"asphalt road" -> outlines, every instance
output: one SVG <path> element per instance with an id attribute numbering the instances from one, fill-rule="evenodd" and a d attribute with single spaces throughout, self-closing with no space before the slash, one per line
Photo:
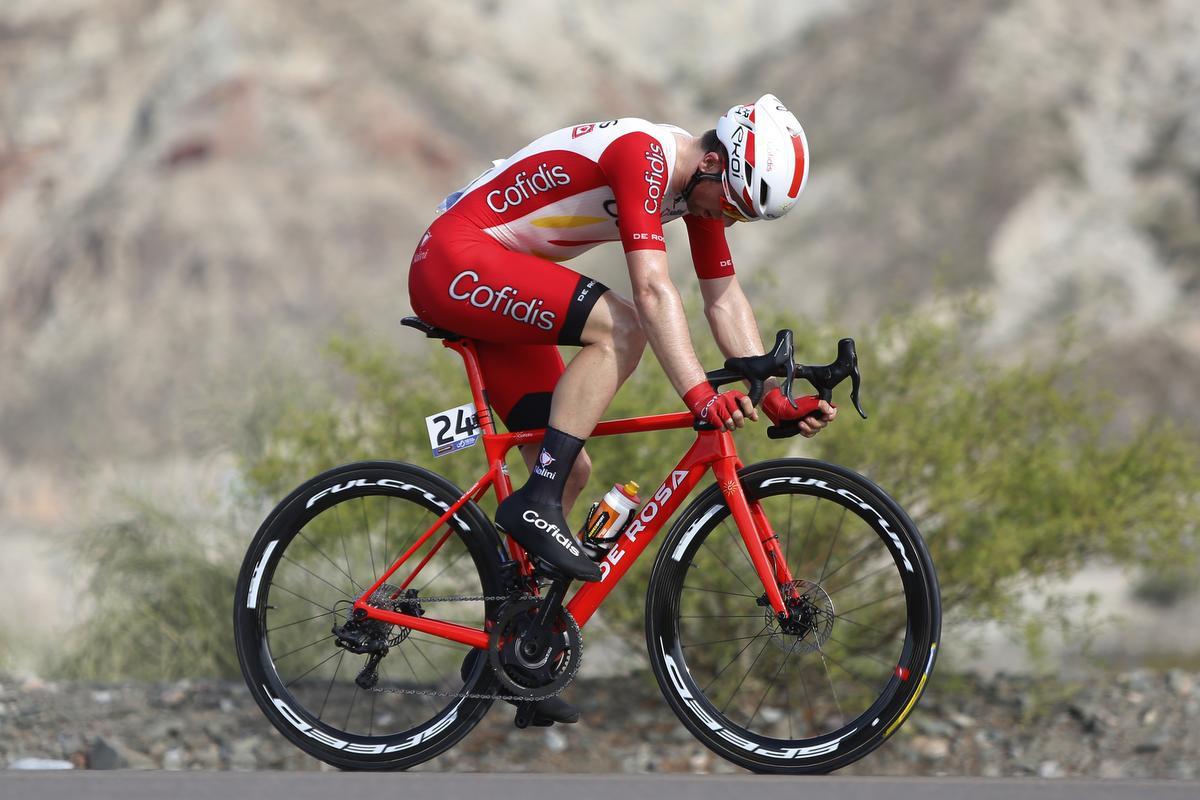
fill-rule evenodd
<path id="1" fill-rule="evenodd" d="M 223 800 L 251 797 L 260 800 L 329 800 L 341 797 L 393 797 L 408 800 L 477 800 L 484 798 L 569 798 L 573 800 L 641 800 L 729 800 L 743 796 L 759 800 L 810 798 L 825 800 L 865 800 L 872 797 L 893 800 L 1129 800 L 1200 799 L 1200 782 L 1040 780 L 1022 779 L 806 777 L 788 778 L 746 775 L 695 776 L 673 775 L 566 775 L 393 773 L 381 774 L 321 773 L 85 772 L 8 772 L 0 772 L 0 799 L 7 800 Z"/>

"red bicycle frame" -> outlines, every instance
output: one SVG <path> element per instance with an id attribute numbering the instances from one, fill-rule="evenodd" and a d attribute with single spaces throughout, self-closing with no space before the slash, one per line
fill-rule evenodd
<path id="1" fill-rule="evenodd" d="M 619 541 L 600 564 L 602 579 L 583 584 L 565 605 L 581 629 L 710 467 L 724 495 L 771 608 L 780 616 L 788 613 L 779 587 L 793 581 L 775 535 L 758 501 L 748 501 L 736 476 L 741 466 L 731 432 L 724 430 L 702 430 L 689 450 L 626 527 Z M 467 502 L 478 500 L 492 487 L 501 501 L 513 492 L 504 457 L 512 447 L 541 441 L 546 429 L 527 430 L 504 434 L 496 433 L 484 395 L 484 383 L 473 340 L 443 340 L 443 345 L 459 353 L 465 365 L 489 466 L 488 471 L 428 528 L 355 603 L 368 617 L 480 648 L 487 648 L 489 637 L 486 630 L 382 609 L 370 605 L 367 599 L 428 542 Z M 680 412 L 599 422 L 590 437 L 676 429 L 692 427 L 693 415 L 687 412 Z M 406 588 L 453 532 L 449 526 L 399 586 Z M 532 575 L 532 566 L 525 551 L 508 536 L 509 553 L 524 575 Z"/>

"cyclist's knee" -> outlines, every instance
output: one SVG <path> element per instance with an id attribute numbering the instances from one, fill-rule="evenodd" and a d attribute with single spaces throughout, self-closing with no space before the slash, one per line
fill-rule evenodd
<path id="1" fill-rule="evenodd" d="M 617 355 L 630 373 L 641 358 L 648 342 L 635 306 L 630 300 L 614 296 L 612 306 L 612 338 Z"/>

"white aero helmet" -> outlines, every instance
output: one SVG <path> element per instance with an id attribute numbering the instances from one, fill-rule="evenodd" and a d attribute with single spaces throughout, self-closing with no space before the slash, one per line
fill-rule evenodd
<path id="1" fill-rule="evenodd" d="M 765 94 L 751 105 L 735 105 L 717 123 L 717 136 L 727 150 L 728 162 L 723 178 L 726 205 L 723 209 L 728 216 L 745 221 L 780 218 L 792 208 L 805 184 L 809 166 L 808 144 L 803 129 L 795 116 L 773 94 Z"/>

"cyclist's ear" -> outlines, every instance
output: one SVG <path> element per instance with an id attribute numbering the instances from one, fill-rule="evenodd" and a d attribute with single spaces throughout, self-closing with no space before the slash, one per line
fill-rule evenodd
<path id="1" fill-rule="evenodd" d="M 699 172 L 710 174 L 719 174 L 723 168 L 722 158 L 720 154 L 716 152 L 707 152 L 701 159 L 698 165 Z"/>

